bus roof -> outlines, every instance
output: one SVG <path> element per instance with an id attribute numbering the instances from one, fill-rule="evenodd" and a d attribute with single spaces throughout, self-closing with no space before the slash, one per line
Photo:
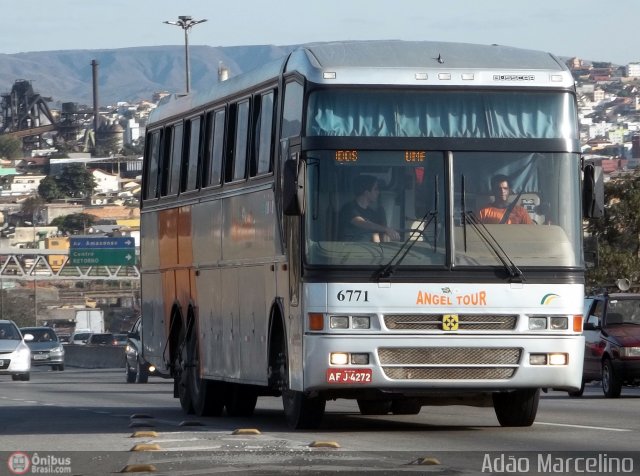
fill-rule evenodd
<path id="1" fill-rule="evenodd" d="M 445 42 L 385 40 L 314 43 L 302 45 L 286 56 L 212 86 L 210 90 L 197 92 L 187 95 L 172 95 L 163 99 L 150 118 L 151 123 L 163 120 L 185 111 L 203 106 L 211 102 L 238 94 L 247 89 L 275 81 L 281 72 L 290 73 L 298 72 L 314 83 L 337 84 L 404 85 L 450 87 L 454 86 L 473 87 L 538 87 L 573 88 L 574 81 L 567 67 L 550 53 L 503 46 Z"/>

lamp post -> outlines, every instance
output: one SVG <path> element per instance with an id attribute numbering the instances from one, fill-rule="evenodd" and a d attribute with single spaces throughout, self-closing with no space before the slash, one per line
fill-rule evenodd
<path id="1" fill-rule="evenodd" d="M 190 16 L 179 16 L 177 21 L 164 21 L 163 23 L 171 25 L 179 26 L 184 30 L 185 48 L 185 61 L 186 83 L 186 92 L 189 93 L 190 91 L 190 73 L 189 62 L 188 39 L 188 34 L 190 29 L 194 26 L 200 23 L 206 22 L 206 19 L 199 20 L 195 20 Z"/>

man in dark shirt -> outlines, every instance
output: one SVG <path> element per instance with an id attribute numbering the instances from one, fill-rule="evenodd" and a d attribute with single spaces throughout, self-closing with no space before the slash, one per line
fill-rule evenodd
<path id="1" fill-rule="evenodd" d="M 369 175 L 363 175 L 357 178 L 355 185 L 355 199 L 343 207 L 340 218 L 340 239 L 346 241 L 371 241 L 376 242 L 397 240 L 401 237 L 397 231 L 387 226 L 384 209 L 380 206 L 376 206 L 379 194 L 379 186 L 376 178 Z"/>

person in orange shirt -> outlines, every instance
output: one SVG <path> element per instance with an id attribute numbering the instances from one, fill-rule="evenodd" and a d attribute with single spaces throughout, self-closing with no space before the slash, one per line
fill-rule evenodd
<path id="1" fill-rule="evenodd" d="M 480 222 L 487 224 L 499 224 L 503 223 L 510 224 L 532 224 L 533 222 L 530 217 L 525 208 L 519 205 L 509 203 L 508 198 L 511 192 L 508 177 L 504 175 L 497 175 L 492 178 L 492 188 L 495 199 L 493 203 L 481 209 L 479 213 Z M 509 209 L 508 216 L 505 215 Z"/>

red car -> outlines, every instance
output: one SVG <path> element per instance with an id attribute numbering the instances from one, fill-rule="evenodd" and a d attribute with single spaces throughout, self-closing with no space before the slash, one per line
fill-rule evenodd
<path id="1" fill-rule="evenodd" d="M 632 293 L 611 293 L 586 298 L 585 303 L 583 332 L 586 344 L 582 388 L 578 391 L 569 393 L 573 396 L 581 396 L 586 382 L 601 380 L 605 397 L 612 398 L 619 397 L 623 386 L 640 386 L 640 294 Z"/>

